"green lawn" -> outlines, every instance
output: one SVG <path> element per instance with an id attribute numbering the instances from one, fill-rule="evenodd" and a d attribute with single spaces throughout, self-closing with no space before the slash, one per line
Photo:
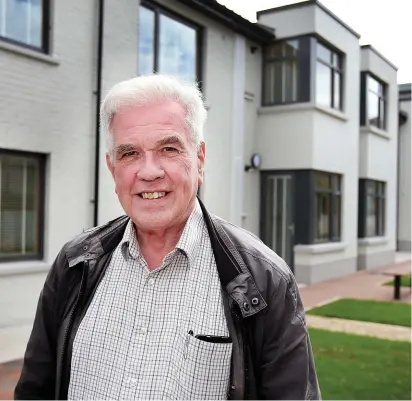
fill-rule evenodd
<path id="1" fill-rule="evenodd" d="M 345 399 L 358 400 L 411 400 L 411 344 L 406 342 L 400 342 L 384 340 L 363 336 L 332 332 L 316 329 L 310 329 L 310 335 L 322 397 L 325 400 L 341 400 Z"/>
<path id="2" fill-rule="evenodd" d="M 308 314 L 347 319 L 396 325 L 410 327 L 411 325 L 411 304 L 405 303 L 385 302 L 351 299 L 341 299 L 331 303 L 308 311 Z"/>
<path id="3" fill-rule="evenodd" d="M 405 276 L 401 276 L 401 286 L 404 287 L 410 287 L 411 285 L 411 275 L 403 275 Z M 394 281 L 393 280 L 386 283 L 384 284 L 388 286 L 392 286 L 394 285 Z"/>

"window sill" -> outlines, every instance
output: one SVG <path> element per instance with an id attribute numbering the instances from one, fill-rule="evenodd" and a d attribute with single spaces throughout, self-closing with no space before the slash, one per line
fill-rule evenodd
<path id="1" fill-rule="evenodd" d="M 10 262 L 0 263 L 0 277 L 4 276 L 35 273 L 48 272 L 50 269 L 50 264 L 40 260 L 38 261 L 30 261 L 14 262 Z"/>
<path id="2" fill-rule="evenodd" d="M 4 50 L 16 54 L 41 61 L 56 66 L 60 64 L 60 61 L 56 58 L 52 56 L 43 53 L 37 52 L 34 50 L 28 49 L 21 46 L 1 41 L 0 42 L 0 50 Z"/>
<path id="3" fill-rule="evenodd" d="M 345 122 L 349 120 L 348 119 L 345 115 L 345 114 L 338 110 L 318 105 L 317 106 L 316 104 L 315 109 L 323 113 Z"/>
<path id="4" fill-rule="evenodd" d="M 282 104 L 270 106 L 262 106 L 258 108 L 258 115 L 288 112 L 307 110 L 311 110 L 315 109 L 313 104 L 309 102 L 304 102 L 306 103 L 298 103 Z"/>
<path id="5" fill-rule="evenodd" d="M 342 252 L 346 248 L 346 244 L 341 242 L 333 242 L 329 243 L 316 244 L 306 245 L 297 245 L 293 248 L 295 252 L 301 254 L 322 254 Z"/>
<path id="6" fill-rule="evenodd" d="M 363 133 L 370 133 L 381 137 L 389 140 L 390 139 L 390 135 L 385 131 L 376 127 L 368 125 L 369 126 L 365 126 L 361 127 L 360 132 Z"/>
<path id="7" fill-rule="evenodd" d="M 387 244 L 389 241 L 390 240 L 386 237 L 382 236 L 378 237 L 373 237 L 359 238 L 358 241 L 358 245 L 361 246 L 375 246 Z"/>

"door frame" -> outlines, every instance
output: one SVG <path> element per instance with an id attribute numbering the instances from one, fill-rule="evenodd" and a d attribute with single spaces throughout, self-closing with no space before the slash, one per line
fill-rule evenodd
<path id="1" fill-rule="evenodd" d="M 291 218 L 291 222 L 294 227 L 294 231 L 291 235 L 290 247 L 290 251 L 291 259 L 288 265 L 294 274 L 294 265 L 295 255 L 294 251 L 295 241 L 295 235 L 296 231 L 295 222 L 296 218 L 295 209 L 295 171 L 291 170 L 266 170 L 260 172 L 260 212 L 259 233 L 262 240 L 267 246 L 271 248 L 271 244 L 266 243 L 265 233 L 267 227 L 268 217 L 266 213 L 265 202 L 267 193 L 267 189 L 266 182 L 269 177 L 278 176 L 289 176 L 291 180 L 290 200 L 289 200 L 291 209 L 290 210 Z"/>

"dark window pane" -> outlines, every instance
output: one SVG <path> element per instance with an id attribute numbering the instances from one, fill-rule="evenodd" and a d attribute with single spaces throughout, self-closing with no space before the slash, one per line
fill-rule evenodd
<path id="1" fill-rule="evenodd" d="M 278 42 L 269 45 L 265 47 L 264 52 L 264 56 L 266 59 L 275 58 L 282 58 L 283 56 L 283 42 Z"/>
<path id="2" fill-rule="evenodd" d="M 367 237 L 371 237 L 376 235 L 377 225 L 376 217 L 377 215 L 377 204 L 376 200 L 374 196 L 367 196 L 366 215 L 366 235 Z"/>
<path id="3" fill-rule="evenodd" d="M 385 129 L 386 128 L 385 113 L 386 115 L 385 106 L 385 100 L 381 98 L 379 100 L 379 128 Z"/>
<path id="4" fill-rule="evenodd" d="M 39 210 L 40 206 L 39 202 L 40 188 L 40 166 L 38 160 L 27 160 L 27 170 L 26 177 L 27 175 L 26 192 L 26 211 L 25 234 L 25 250 L 26 254 L 34 254 L 39 252 L 40 241 L 39 234 Z"/>
<path id="5" fill-rule="evenodd" d="M 0 29 L 0 35 L 7 38 L 26 44 L 38 47 L 41 47 L 42 41 L 42 24 L 43 2 L 40 0 L 3 0 L 0 3 L 1 10 Z"/>
<path id="6" fill-rule="evenodd" d="M 332 52 L 324 46 L 318 42 L 317 45 L 317 58 L 322 60 L 329 64 L 333 63 L 332 62 Z"/>
<path id="7" fill-rule="evenodd" d="M 182 23 L 168 17 L 164 15 L 160 15 L 160 27 L 159 50 L 159 73 L 174 75 L 190 82 L 195 82 L 196 78 L 196 34 L 196 30 Z"/>
<path id="8" fill-rule="evenodd" d="M 317 172 L 316 175 L 316 188 L 319 189 L 329 189 L 331 188 L 330 181 L 330 175 L 325 173 Z"/>
<path id="9" fill-rule="evenodd" d="M 379 224 L 379 230 L 377 234 L 381 236 L 383 236 L 385 233 L 385 220 L 386 216 L 385 209 L 385 200 L 383 199 L 379 199 L 379 214 L 378 218 Z"/>
<path id="10" fill-rule="evenodd" d="M 24 170 L 23 159 L 15 157 L 10 157 L 6 156 L 1 158 L 1 189 L 0 238 L 1 247 L 0 252 L 1 255 L 14 255 L 22 253 L 22 230 L 23 208 L 23 188 Z"/>
<path id="11" fill-rule="evenodd" d="M 341 73 L 335 71 L 334 74 L 334 90 L 333 97 L 334 95 L 333 102 L 333 107 L 337 109 L 341 109 L 342 107 L 341 85 Z"/>
<path id="12" fill-rule="evenodd" d="M 292 60 L 283 62 L 284 66 L 284 102 L 290 102 L 297 101 L 298 85 L 298 62 L 295 60 Z"/>
<path id="13" fill-rule="evenodd" d="M 316 100 L 317 104 L 328 107 L 330 107 L 332 103 L 331 95 L 332 93 L 332 88 L 331 71 L 330 67 L 326 66 L 322 62 L 317 62 L 316 79 Z"/>
<path id="14" fill-rule="evenodd" d="M 341 196 L 337 195 L 334 195 L 333 200 L 334 205 L 333 212 L 333 234 L 332 239 L 335 240 L 339 240 L 340 238 L 341 226 Z"/>
<path id="15" fill-rule="evenodd" d="M 26 255 L 34 255 L 40 253 L 40 240 L 39 235 L 40 213 L 40 162 L 37 158 L 11 155 L 0 155 L 0 184 L 1 188 L 0 195 L 0 257 L 6 257 Z"/>
<path id="16" fill-rule="evenodd" d="M 315 222 L 316 226 L 316 241 L 328 241 L 330 237 L 330 218 L 331 214 L 330 201 L 330 194 L 324 193 L 316 193 L 316 218 Z"/>
<path id="17" fill-rule="evenodd" d="M 342 56 L 336 53 L 333 53 L 332 56 L 332 65 L 338 69 L 341 70 L 342 68 Z"/>
<path id="18" fill-rule="evenodd" d="M 299 45 L 299 41 L 297 40 L 293 40 L 284 43 L 284 56 L 287 58 L 296 58 L 298 53 Z"/>
<path id="19" fill-rule="evenodd" d="M 367 105 L 368 114 L 368 118 L 369 124 L 374 126 L 379 127 L 379 96 L 372 92 L 368 92 Z"/>
<path id="20" fill-rule="evenodd" d="M 154 69 L 155 47 L 155 38 L 154 34 L 155 20 L 155 15 L 153 11 L 141 6 L 139 9 L 139 32 L 138 37 L 139 41 L 138 46 L 138 75 L 147 75 L 153 73 Z"/>

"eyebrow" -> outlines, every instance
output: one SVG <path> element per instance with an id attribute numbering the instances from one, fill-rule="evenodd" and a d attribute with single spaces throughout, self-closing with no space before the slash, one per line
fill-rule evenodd
<path id="1" fill-rule="evenodd" d="M 185 148 L 184 142 L 182 140 L 179 136 L 175 135 L 171 135 L 158 141 L 156 145 L 159 147 L 169 145 L 177 145 L 181 148 Z"/>
<path id="2" fill-rule="evenodd" d="M 126 152 L 128 152 L 134 150 L 134 147 L 132 145 L 128 144 L 121 144 L 123 145 L 119 145 L 116 149 L 116 155 L 120 155 Z"/>

